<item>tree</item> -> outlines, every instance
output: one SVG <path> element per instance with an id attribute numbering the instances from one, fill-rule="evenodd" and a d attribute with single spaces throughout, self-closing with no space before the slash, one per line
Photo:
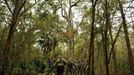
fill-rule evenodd
<path id="1" fill-rule="evenodd" d="M 128 61 L 129 65 L 130 75 L 133 75 L 134 73 L 134 67 L 133 69 L 134 65 L 134 63 L 133 59 L 134 61 L 133 57 L 132 50 L 129 37 L 128 28 L 127 23 L 126 25 L 126 20 L 123 8 L 122 4 L 120 0 L 118 0 L 119 8 L 121 14 L 122 22 L 124 30 L 125 38 L 127 47 L 128 55 Z"/>
<path id="2" fill-rule="evenodd" d="M 68 62 L 71 58 L 75 66 L 74 73 L 80 75 L 120 75 L 128 75 L 129 70 L 131 75 L 133 72 L 134 63 L 133 58 L 133 51 L 134 40 L 133 38 L 134 34 L 132 29 L 134 20 L 133 7 L 133 0 L 128 0 L 130 1 L 125 0 L 121 1 L 122 0 L 93 0 L 89 1 L 85 0 L 0 0 L 0 75 L 24 75 L 31 71 L 31 67 L 36 69 L 37 74 L 41 72 L 43 73 L 45 67 L 44 64 L 47 63 L 47 59 L 56 60 L 59 55 L 63 57 Z"/>
<path id="3" fill-rule="evenodd" d="M 13 36 L 14 32 L 15 32 L 19 17 L 20 17 L 20 14 L 24 5 L 26 1 L 26 0 L 21 1 L 23 0 L 19 0 L 15 2 L 13 0 L 14 6 L 13 12 L 11 9 L 8 4 L 7 0 L 5 0 L 5 2 L 9 10 L 12 15 L 11 23 L 8 25 L 10 26 L 9 29 L 10 27 L 8 34 L 4 48 L 3 57 L 4 63 L 3 67 L 3 71 L 2 75 L 9 75 L 10 73 L 10 51 L 12 43 Z"/>
<path id="4" fill-rule="evenodd" d="M 91 66 L 92 69 L 91 74 L 94 75 L 95 75 L 94 66 L 94 41 L 95 35 L 94 30 L 95 32 L 94 28 L 95 30 L 95 8 L 98 0 L 92 0 L 92 11 L 91 9 L 92 13 L 92 17 L 91 15 L 92 20 L 91 25 L 91 29 L 90 33 L 91 31 L 90 36 L 90 40 L 89 53 L 89 61 L 88 59 L 89 63 L 89 67 L 87 68 L 89 68 L 89 72 L 88 75 L 90 75 L 90 61 L 92 56 L 92 68 Z"/>
<path id="5" fill-rule="evenodd" d="M 103 38 L 104 43 L 103 41 L 104 54 L 105 65 L 106 69 L 105 67 L 106 71 L 106 75 L 107 75 L 111 74 L 109 73 L 109 69 L 108 56 L 108 32 L 110 19 L 109 18 L 110 14 L 109 13 L 109 5 L 108 0 L 105 0 L 105 8 L 104 13 L 105 11 L 104 15 L 105 13 L 105 26 Z"/>
<path id="6" fill-rule="evenodd" d="M 63 18 L 67 21 L 67 27 L 66 32 L 68 36 L 67 37 L 69 40 L 68 39 L 69 47 L 72 60 L 74 57 L 74 34 L 75 34 L 73 22 L 73 17 L 72 8 L 76 6 L 77 6 L 78 3 L 82 1 L 79 0 L 73 3 L 71 2 L 73 1 L 69 0 L 68 1 L 69 6 L 68 11 L 65 10 L 63 6 L 63 3 L 62 2 L 64 1 L 60 0 L 62 1 L 59 0 L 59 2 L 61 5 L 61 14 Z"/>

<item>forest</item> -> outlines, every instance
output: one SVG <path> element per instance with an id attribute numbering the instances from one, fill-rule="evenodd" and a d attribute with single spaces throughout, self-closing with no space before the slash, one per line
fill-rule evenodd
<path id="1" fill-rule="evenodd" d="M 134 0 L 0 0 L 0 75 L 134 75 L 134 15 Z"/>

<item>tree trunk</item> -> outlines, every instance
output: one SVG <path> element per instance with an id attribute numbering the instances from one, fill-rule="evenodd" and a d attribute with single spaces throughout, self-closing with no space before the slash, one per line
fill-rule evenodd
<path id="1" fill-rule="evenodd" d="M 90 32 L 92 33 L 90 34 L 90 45 L 89 45 L 89 61 L 88 62 L 89 67 L 88 67 L 88 75 L 90 75 L 90 71 L 91 71 L 91 73 L 93 75 L 95 74 L 95 71 L 94 71 L 94 38 L 95 38 L 94 29 L 95 28 L 95 24 L 94 23 L 95 23 L 95 6 L 96 6 L 98 0 L 92 1 L 92 15 L 91 18 L 92 18 L 92 23 L 91 23 L 91 31 Z M 90 69 L 90 64 L 91 64 L 91 62 L 92 62 L 92 64 Z M 92 61 L 91 61 L 92 58 Z M 91 57 L 93 57 L 91 58 Z M 92 68 L 92 69 L 91 69 Z"/>
<path id="2" fill-rule="evenodd" d="M 109 27 L 109 20 L 110 22 L 109 17 L 108 5 L 108 1 L 106 0 L 105 1 L 105 17 L 106 21 L 105 25 L 104 34 L 103 40 L 104 42 L 103 43 L 104 51 L 105 63 L 106 75 L 111 75 L 109 73 L 109 69 L 108 56 L 108 35 L 107 35 Z"/>
<path id="3" fill-rule="evenodd" d="M 109 33 L 110 33 L 111 41 L 113 43 L 111 44 L 111 50 L 109 55 L 109 61 L 108 61 L 110 64 L 111 54 L 113 59 L 113 65 L 114 65 L 114 75 L 117 75 L 118 73 L 117 73 L 118 71 L 117 71 L 117 59 L 116 59 L 116 50 L 115 49 L 117 49 L 115 48 L 115 44 L 118 37 L 120 33 L 121 27 L 122 25 L 120 25 L 119 29 L 116 36 L 115 39 L 113 39 L 113 35 L 112 35 L 112 26 L 110 26 L 110 28 L 109 28 Z M 112 25 L 109 23 L 109 25 Z M 113 55 L 112 54 L 113 54 Z"/>
<path id="4" fill-rule="evenodd" d="M 3 55 L 3 62 L 4 62 L 3 66 L 2 70 L 3 68 L 2 75 L 10 75 L 10 67 L 11 63 L 10 65 L 11 60 L 10 62 L 11 51 L 10 48 L 11 50 L 12 41 L 13 37 L 17 24 L 16 24 L 18 20 L 20 12 L 22 8 L 25 3 L 25 0 L 23 0 L 23 2 L 22 0 L 20 4 L 20 1 L 16 1 L 18 2 L 16 3 L 13 11 L 12 16 L 11 24 L 8 26 L 10 27 L 6 41 L 4 48 Z"/>
<path id="5" fill-rule="evenodd" d="M 128 55 L 128 61 L 130 73 L 130 75 L 134 75 L 134 64 L 133 59 L 132 50 L 129 37 L 128 28 L 126 22 L 125 14 L 124 13 L 122 4 L 120 0 L 118 0 L 119 5 L 121 14 L 122 20 L 124 31 L 126 43 L 127 47 Z"/>

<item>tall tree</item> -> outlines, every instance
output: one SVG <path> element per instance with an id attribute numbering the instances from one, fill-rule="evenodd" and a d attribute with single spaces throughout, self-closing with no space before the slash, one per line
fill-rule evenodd
<path id="1" fill-rule="evenodd" d="M 108 0 L 105 0 L 105 10 L 104 8 L 105 14 L 104 12 L 105 16 L 105 26 L 104 31 L 103 42 L 104 40 L 103 45 L 104 51 L 105 63 L 106 75 L 109 75 L 109 69 L 108 56 L 108 40 L 109 42 L 108 37 L 108 32 L 110 19 L 109 16 L 110 16 L 109 11 L 109 5 Z"/>
<path id="2" fill-rule="evenodd" d="M 112 62 L 113 62 L 114 73 L 115 75 L 118 74 L 118 71 L 117 70 L 118 70 L 118 67 L 117 67 L 116 45 L 115 44 L 116 44 L 117 40 L 119 38 L 119 35 L 121 31 L 122 23 L 121 24 L 119 24 L 119 28 L 116 35 L 116 34 L 112 32 L 112 28 L 114 27 L 114 25 L 112 25 L 113 23 L 112 23 L 112 20 L 110 19 L 110 21 L 109 21 L 109 37 L 110 37 L 110 41 L 112 42 L 110 44 L 111 45 L 110 52 L 109 52 L 109 59 L 108 59 L 108 62 L 110 66 L 110 61 L 112 56 L 113 61 Z M 117 4 L 117 2 L 115 1 L 113 2 L 113 1 L 110 1 L 110 4 L 109 4 L 109 9 L 113 9 L 113 8 L 116 8 L 116 6 L 115 5 L 113 5 L 114 7 L 111 7 L 111 6 L 114 3 L 114 4 Z M 113 13 L 110 13 L 112 15 L 112 18 L 115 18 L 113 16 L 115 16 L 115 14 L 117 10 L 109 10 L 109 12 L 113 12 Z M 115 35 L 115 38 L 114 38 L 114 35 Z M 111 18 L 111 17 L 108 17 Z"/>
<path id="3" fill-rule="evenodd" d="M 134 61 L 133 57 L 132 50 L 129 37 L 128 28 L 126 21 L 125 15 L 122 4 L 120 0 L 118 0 L 119 7 L 121 15 L 123 27 L 124 29 L 125 38 L 127 47 L 128 55 L 128 61 L 130 73 L 130 75 L 134 75 Z"/>
<path id="4" fill-rule="evenodd" d="M 121 31 L 122 24 L 121 24 L 117 33 L 114 40 L 114 38 L 113 38 L 111 26 L 110 27 L 109 31 L 111 39 L 111 43 L 112 41 L 111 45 L 111 49 L 109 50 L 111 50 L 109 54 L 108 64 L 109 63 L 110 64 L 111 55 L 113 59 L 114 73 L 115 75 L 118 74 L 117 67 L 117 63 L 116 50 L 115 43 L 116 43 L 118 38 Z M 111 25 L 110 23 L 109 25 Z"/>
<path id="5" fill-rule="evenodd" d="M 61 14 L 63 18 L 67 21 L 67 31 L 66 32 L 68 40 L 70 53 L 71 55 L 72 60 L 74 57 L 74 36 L 75 32 L 74 31 L 73 18 L 72 8 L 76 6 L 77 6 L 78 3 L 82 1 L 78 0 L 75 2 L 74 3 L 70 0 L 68 0 L 68 5 L 69 5 L 68 9 L 67 7 L 68 11 L 66 11 L 66 8 L 63 7 L 63 1 L 61 0 L 62 1 L 59 0 L 59 1 L 61 5 Z"/>
<path id="6" fill-rule="evenodd" d="M 3 60 L 4 62 L 3 67 L 3 71 L 2 75 L 10 75 L 10 54 L 11 56 L 10 51 L 12 43 L 13 36 L 16 29 L 17 23 L 20 16 L 20 14 L 24 5 L 26 1 L 27 0 L 22 0 L 12 1 L 13 5 L 14 5 L 13 10 L 13 12 L 11 7 L 10 9 L 10 7 L 7 0 L 5 0 L 5 4 L 6 4 L 12 16 L 11 21 L 11 23 L 9 25 L 9 30 L 5 45 L 3 53 Z"/>
<path id="7" fill-rule="evenodd" d="M 90 35 L 90 39 L 89 52 L 89 66 L 88 69 L 89 67 L 88 75 L 90 75 L 90 72 L 91 72 L 91 75 L 94 75 L 95 74 L 94 67 L 94 43 L 95 33 L 94 35 L 95 27 L 95 8 L 98 0 L 92 0 L 92 11 L 91 9 L 92 13 L 91 18 L 92 20 L 91 25 L 91 29 L 90 33 L 91 31 Z M 90 70 L 90 66 L 91 58 L 92 56 L 92 65 L 91 69 L 92 67 L 91 71 Z"/>

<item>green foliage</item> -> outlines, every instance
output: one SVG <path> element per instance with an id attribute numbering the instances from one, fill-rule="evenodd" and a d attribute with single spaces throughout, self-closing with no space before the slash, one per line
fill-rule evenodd
<path id="1" fill-rule="evenodd" d="M 83 0 L 79 3 L 72 7 L 71 17 L 69 19 L 69 11 L 68 13 L 69 4 L 68 0 L 62 0 L 63 11 L 61 12 L 61 0 L 36 0 L 35 4 L 34 5 L 34 0 L 30 1 L 31 0 L 26 0 L 26 4 L 23 8 L 23 10 L 25 10 L 20 16 L 17 23 L 14 35 L 13 34 L 14 38 L 12 39 L 11 50 L 10 54 L 11 68 L 13 75 L 24 75 L 32 69 L 34 68 L 38 73 L 40 72 L 44 72 L 48 58 L 55 59 L 56 59 L 60 56 L 63 56 L 66 60 L 70 60 L 70 38 L 74 39 L 73 45 L 74 51 L 74 61 L 76 62 L 80 61 L 82 63 L 86 63 L 89 58 L 89 47 L 91 26 L 92 22 L 91 23 L 92 16 L 91 3 L 89 0 L 88 2 Z M 103 46 L 104 38 L 102 37 L 104 33 L 105 27 L 105 5 L 103 0 L 101 1 L 99 0 L 96 7 L 94 31 L 95 35 L 95 44 L 94 42 L 95 47 L 94 54 L 96 75 L 102 72 L 102 75 L 103 75 L 105 69 L 104 68 L 104 50 Z M 5 2 L 1 1 L 0 2 L 0 71 L 1 73 L 3 63 L 2 56 L 5 43 L 8 36 L 8 33 L 10 25 L 12 15 L 9 11 Z M 122 62 L 123 59 L 123 61 L 127 61 L 127 54 L 125 41 L 124 36 L 124 34 L 121 29 L 120 35 L 115 44 L 116 55 L 118 68 L 121 72 L 127 72 L 129 68 L 129 64 L 126 62 Z M 110 29 L 111 26 L 112 34 L 113 38 L 115 38 L 118 31 L 120 24 L 121 20 L 120 22 L 119 7 L 117 6 L 118 1 L 116 0 L 110 0 L 112 1 L 108 1 L 109 3 L 110 20 L 109 18 L 110 23 L 109 25 L 109 31 Z M 134 34 L 133 33 L 134 26 L 132 24 L 128 22 L 129 18 L 127 21 L 130 30 L 130 35 L 131 45 L 133 46 L 134 39 L 133 38 Z M 109 32 L 108 30 L 108 57 L 110 56 L 109 53 L 110 54 L 112 42 L 110 31 Z M 12 11 L 14 7 L 14 0 L 9 1 L 7 0 L 9 5 L 11 8 Z M 109 64 L 110 66 L 110 71 L 114 69 L 113 66 L 113 58 L 111 58 L 111 60 Z M 69 26 L 68 20 L 71 20 L 73 26 Z M 70 0 L 72 5 L 78 0 Z M 127 0 L 122 0 L 121 2 L 125 5 Z M 125 11 L 126 13 L 129 11 Z M 128 17 L 128 15 L 125 16 Z M 132 17 L 132 15 L 129 16 Z"/>

